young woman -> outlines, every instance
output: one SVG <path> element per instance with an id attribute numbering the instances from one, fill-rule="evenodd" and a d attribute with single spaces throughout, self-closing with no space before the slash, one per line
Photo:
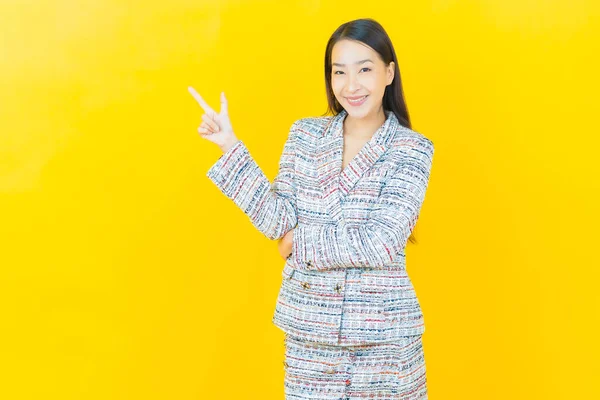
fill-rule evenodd
<path id="1" fill-rule="evenodd" d="M 217 115 L 194 89 L 189 90 L 204 109 L 203 121 L 198 130 L 201 136 L 219 145 L 223 153 L 206 174 L 250 219 L 254 226 L 270 239 L 279 239 L 278 248 L 286 264 L 272 322 L 285 332 L 285 399 L 348 399 L 353 398 L 404 399 L 427 399 L 425 364 L 422 342 L 424 320 L 414 288 L 406 270 L 405 247 L 417 220 L 428 184 L 434 148 L 431 140 L 411 129 L 403 94 L 396 54 L 388 36 L 380 24 L 371 19 L 359 19 L 341 25 L 330 37 L 325 54 L 325 76 L 329 116 L 303 118 L 293 122 L 281 156 L 278 173 L 272 185 L 253 159 L 244 143 L 235 136 L 229 119 L 225 95 L 221 92 L 221 111 Z"/>

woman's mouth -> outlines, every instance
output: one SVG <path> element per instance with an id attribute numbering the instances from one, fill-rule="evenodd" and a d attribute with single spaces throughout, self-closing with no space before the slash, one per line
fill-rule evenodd
<path id="1" fill-rule="evenodd" d="M 356 99 L 351 99 L 347 97 L 346 99 L 350 105 L 355 106 L 359 106 L 363 104 L 368 96 L 369 95 L 366 95 Z"/>

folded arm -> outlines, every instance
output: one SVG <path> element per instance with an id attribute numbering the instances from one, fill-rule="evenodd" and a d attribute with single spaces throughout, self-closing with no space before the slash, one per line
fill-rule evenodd
<path id="1" fill-rule="evenodd" d="M 425 195 L 428 183 L 434 150 L 433 143 L 425 137 L 421 137 L 416 142 L 412 142 L 406 149 L 401 150 L 406 153 L 395 172 L 388 179 L 383 187 L 377 202 L 364 223 L 356 224 L 347 224 L 343 219 L 336 224 L 316 225 L 298 225 L 293 232 L 293 245 L 291 257 L 296 268 L 311 270 L 323 270 L 335 268 L 357 267 L 378 268 L 390 263 L 405 247 L 407 241 L 416 223 Z"/>
<path id="2" fill-rule="evenodd" d="M 244 143 L 239 141 L 216 161 L 207 173 L 207 177 L 248 216 L 255 227 L 270 239 L 278 239 L 297 225 L 296 194 L 294 181 L 295 167 L 295 146 L 298 120 L 291 127 L 280 158 L 278 173 L 272 184 L 268 179 L 252 157 Z"/>

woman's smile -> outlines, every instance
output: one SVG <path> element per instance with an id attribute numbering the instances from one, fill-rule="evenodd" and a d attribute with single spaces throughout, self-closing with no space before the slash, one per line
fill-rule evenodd
<path id="1" fill-rule="evenodd" d="M 363 104 L 368 96 L 369 95 L 367 95 L 360 97 L 356 98 L 352 98 L 346 97 L 347 100 L 350 105 L 355 106 L 359 106 Z"/>

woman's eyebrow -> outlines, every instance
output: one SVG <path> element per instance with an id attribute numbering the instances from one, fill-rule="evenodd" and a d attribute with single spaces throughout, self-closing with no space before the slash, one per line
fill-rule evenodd
<path id="1" fill-rule="evenodd" d="M 372 60 L 368 59 L 363 59 L 365 60 L 356 61 L 358 62 L 354 63 L 356 65 L 361 64 L 367 62 L 372 62 Z M 333 66 L 338 66 L 342 67 L 346 65 L 347 64 L 337 63 L 332 63 Z"/>

